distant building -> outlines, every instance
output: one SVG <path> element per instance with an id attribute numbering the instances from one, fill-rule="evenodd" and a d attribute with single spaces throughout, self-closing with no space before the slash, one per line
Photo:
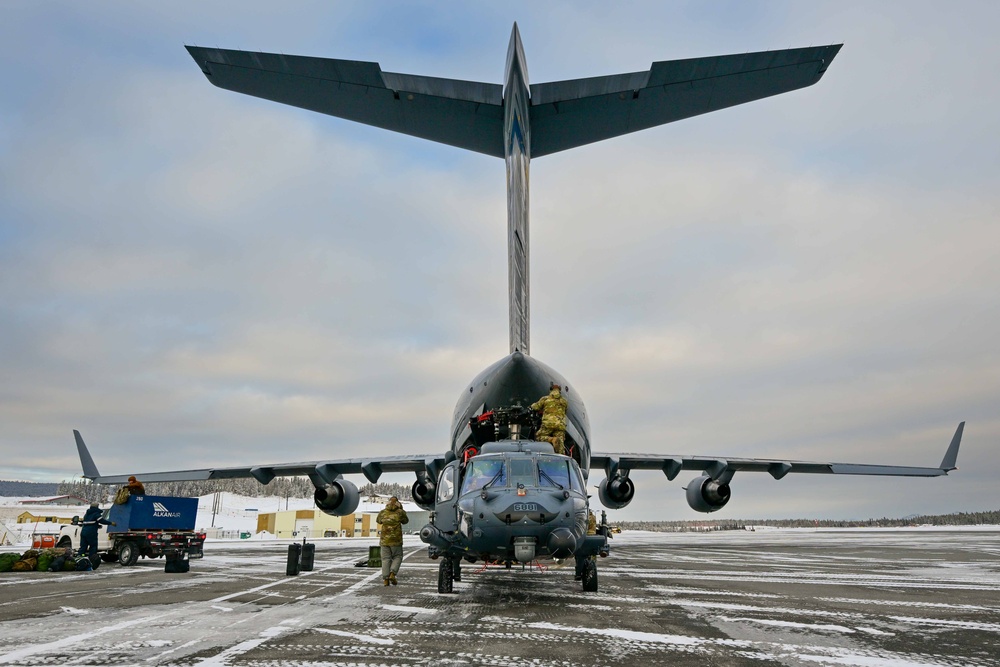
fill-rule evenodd
<path id="1" fill-rule="evenodd" d="M 16 523 L 49 523 L 68 524 L 72 522 L 73 516 L 79 516 L 81 512 L 74 510 L 70 510 L 59 508 L 45 508 L 37 511 L 38 512 L 25 511 L 17 515 L 16 519 Z"/>
<path id="2" fill-rule="evenodd" d="M 257 532 L 266 531 L 281 539 L 331 537 L 379 537 L 379 526 L 376 521 L 377 513 L 383 509 L 389 497 L 372 499 L 366 498 L 355 513 L 343 516 L 331 516 L 318 509 L 298 509 L 258 514 Z M 410 521 L 404 528 L 404 532 L 416 532 L 429 521 L 429 512 L 421 510 L 415 504 L 403 503 Z"/>

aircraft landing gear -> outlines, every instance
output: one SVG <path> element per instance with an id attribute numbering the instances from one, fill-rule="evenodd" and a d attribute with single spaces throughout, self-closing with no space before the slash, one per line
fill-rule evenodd
<path id="1" fill-rule="evenodd" d="M 453 581 L 460 582 L 462 581 L 461 576 L 461 559 L 456 557 L 452 559 L 453 563 Z"/>
<path id="2" fill-rule="evenodd" d="M 587 592 L 598 592 L 598 576 L 596 558 L 590 557 L 584 561 L 583 566 L 582 578 L 583 590 Z"/>
<path id="3" fill-rule="evenodd" d="M 448 594 L 453 593 L 453 583 L 455 579 L 455 571 L 457 568 L 457 564 L 453 558 L 447 555 L 440 559 L 438 578 L 438 593 L 443 594 Z"/>

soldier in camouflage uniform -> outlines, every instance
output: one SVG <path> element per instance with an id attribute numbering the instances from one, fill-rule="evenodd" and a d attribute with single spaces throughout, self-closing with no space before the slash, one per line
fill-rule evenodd
<path id="1" fill-rule="evenodd" d="M 402 561 L 402 547 L 403 541 L 402 524 L 408 523 L 408 517 L 399 500 L 393 495 L 387 504 L 386 508 L 379 512 L 375 521 L 381 526 L 380 539 L 383 581 L 385 586 L 398 585 L 396 576 Z"/>
<path id="2" fill-rule="evenodd" d="M 535 440 L 551 442 L 556 454 L 565 454 L 566 418 L 568 403 L 561 395 L 561 387 L 553 382 L 550 387 L 550 393 L 531 405 L 530 409 L 543 412 L 541 426 L 535 433 Z"/>

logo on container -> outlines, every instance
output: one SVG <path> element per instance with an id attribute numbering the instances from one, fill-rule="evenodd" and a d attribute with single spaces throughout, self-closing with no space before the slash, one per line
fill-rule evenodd
<path id="1" fill-rule="evenodd" d="M 153 516 L 163 518 L 177 518 L 182 515 L 178 512 L 171 512 L 166 506 L 159 502 L 153 502 L 154 509 Z"/>

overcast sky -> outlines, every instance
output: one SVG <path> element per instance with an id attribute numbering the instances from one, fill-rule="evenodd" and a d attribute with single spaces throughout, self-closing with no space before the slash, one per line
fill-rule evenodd
<path id="1" fill-rule="evenodd" d="M 810 88 L 535 160 L 531 172 L 532 355 L 565 374 L 588 404 L 596 450 L 779 458 L 936 466 L 960 420 L 968 420 L 957 472 L 934 480 L 737 474 L 725 517 L 865 518 L 1000 508 L 1000 299 L 1000 132 L 997 127 L 1000 3 L 925 3 L 604 3 L 241 3 L 4 2 L 0 12 L 0 478 L 55 482 L 81 473 L 71 431 L 79 428 L 106 474 L 445 450 L 454 402 L 470 378 L 508 352 L 504 161 L 216 89 L 184 50 L 184 44 L 374 61 L 388 71 L 500 83 L 512 22 L 519 24 L 532 83 L 645 70 L 654 61 L 843 42 L 844 47 L 820 83 Z M 637 498 L 617 519 L 698 518 L 682 498 L 688 472 L 671 483 L 658 473 L 636 473 Z"/>

